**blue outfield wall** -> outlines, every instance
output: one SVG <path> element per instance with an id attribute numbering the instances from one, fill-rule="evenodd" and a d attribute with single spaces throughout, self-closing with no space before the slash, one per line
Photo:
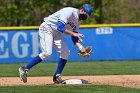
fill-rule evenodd
<path id="1" fill-rule="evenodd" d="M 93 51 L 92 55 L 88 58 L 82 58 L 77 55 L 78 50 L 76 46 L 74 46 L 70 36 L 66 35 L 63 36 L 67 39 L 66 40 L 68 45 L 71 52 L 71 54 L 69 58 L 69 61 L 86 61 L 105 60 L 139 60 L 140 58 L 140 28 L 139 26 L 135 27 L 131 26 L 133 27 L 107 27 L 87 28 L 80 28 L 79 32 L 84 34 L 86 36 L 83 38 L 83 45 L 86 46 L 92 46 L 93 50 Z M 0 30 L 0 63 L 5 63 L 24 62 L 28 62 L 40 52 L 42 52 L 41 51 L 39 47 L 39 42 L 38 29 L 30 30 L 25 30 Z M 56 62 L 58 59 L 59 58 L 59 54 L 53 48 L 53 56 L 44 62 Z"/>

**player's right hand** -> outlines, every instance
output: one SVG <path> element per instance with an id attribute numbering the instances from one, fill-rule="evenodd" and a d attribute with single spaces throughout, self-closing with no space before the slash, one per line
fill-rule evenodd
<path id="1" fill-rule="evenodd" d="M 79 37 L 84 37 L 84 35 L 79 33 L 73 33 L 73 36 L 76 37 L 81 38 Z"/>

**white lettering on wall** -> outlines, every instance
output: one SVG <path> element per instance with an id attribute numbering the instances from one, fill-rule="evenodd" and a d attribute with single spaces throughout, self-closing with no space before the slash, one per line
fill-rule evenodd
<path id="1" fill-rule="evenodd" d="M 99 27 L 101 28 L 96 28 L 96 34 L 100 35 L 101 34 L 113 34 L 113 29 L 110 27 Z"/>
<path id="2" fill-rule="evenodd" d="M 28 50 L 29 44 L 25 44 L 23 43 L 21 44 L 19 45 L 19 41 L 19 37 L 23 37 L 23 38 L 26 43 L 27 39 L 27 34 L 23 32 L 19 32 L 15 33 L 15 34 L 12 39 L 12 50 L 14 55 L 18 58 L 23 58 L 27 56 L 28 54 Z M 19 53 L 19 48 L 22 48 L 21 49 L 21 51 L 23 52 Z M 21 46 L 19 47 L 18 48 L 18 45 Z"/>
<path id="3" fill-rule="evenodd" d="M 38 36 L 38 32 L 31 32 L 32 38 L 32 46 L 33 52 L 31 56 L 32 57 L 36 57 L 34 56 L 38 55 L 39 51 L 39 47 Z"/>
<path id="4" fill-rule="evenodd" d="M 5 42 L 8 42 L 8 33 L 0 33 L 0 37 L 3 37 L 5 39 L 0 40 L 0 58 L 8 58 L 9 56 L 8 50 L 9 52 L 8 48 L 5 47 Z"/>

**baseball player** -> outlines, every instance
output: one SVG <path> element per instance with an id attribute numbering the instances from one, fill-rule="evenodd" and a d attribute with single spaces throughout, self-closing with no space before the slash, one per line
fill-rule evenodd
<path id="1" fill-rule="evenodd" d="M 63 80 L 61 78 L 61 74 L 64 68 L 70 54 L 70 52 L 64 38 L 62 34 L 64 33 L 70 35 L 72 38 L 72 40 L 79 50 L 79 55 L 81 55 L 83 57 L 89 57 L 89 56 L 91 53 L 91 47 L 85 48 L 82 44 L 80 40 L 80 38 L 84 36 L 83 34 L 79 33 L 78 32 L 81 20 L 85 20 L 88 18 L 89 18 L 93 11 L 93 7 L 89 4 L 85 4 L 81 7 L 83 8 L 78 9 L 70 7 L 63 8 L 49 16 L 44 18 L 44 22 L 40 25 L 39 30 L 40 44 L 42 52 L 38 55 L 31 61 L 26 65 L 22 67 L 19 68 L 19 72 L 21 80 L 25 83 L 27 82 L 27 72 L 35 65 L 47 59 L 52 55 L 52 51 L 53 47 L 55 48 L 60 55 L 58 62 L 58 65 L 55 73 L 53 77 L 53 82 L 58 84 L 63 82 Z"/>

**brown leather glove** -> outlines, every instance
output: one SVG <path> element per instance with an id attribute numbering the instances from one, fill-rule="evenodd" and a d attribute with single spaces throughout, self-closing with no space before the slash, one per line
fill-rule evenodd
<path id="1" fill-rule="evenodd" d="M 87 47 L 78 52 L 78 55 L 84 58 L 86 58 L 90 57 L 90 56 L 92 52 L 92 47 L 91 46 L 87 46 Z"/>

